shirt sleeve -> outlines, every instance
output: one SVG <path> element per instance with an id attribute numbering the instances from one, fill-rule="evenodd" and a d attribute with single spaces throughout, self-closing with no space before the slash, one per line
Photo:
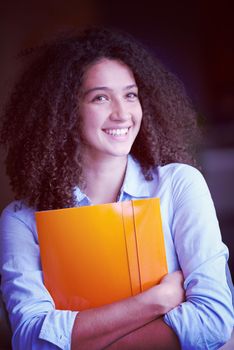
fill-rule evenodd
<path id="1" fill-rule="evenodd" d="M 3 296 L 9 316 L 13 334 L 12 339 L 12 345 L 13 349 L 36 350 L 50 350 L 61 349 L 66 350 L 70 349 L 72 328 L 77 312 L 62 310 L 56 310 L 53 300 L 43 284 L 43 277 L 41 268 L 39 248 L 35 226 L 34 213 L 24 206 L 16 210 L 17 205 L 12 204 L 3 211 L 0 221 L 0 259 L 1 287 Z"/>
<path id="2" fill-rule="evenodd" d="M 184 275 L 184 287 L 186 291 L 186 301 L 165 315 L 164 320 L 175 332 L 179 338 L 183 350 L 201 350 L 210 349 L 214 350 L 219 348 L 230 338 L 234 323 L 233 318 L 233 311 L 231 293 L 227 284 L 225 270 L 228 254 L 227 248 L 222 242 L 218 223 L 212 199 L 206 183 L 203 177 L 199 171 L 190 166 L 181 166 L 173 176 L 172 185 L 173 220 L 171 228 L 180 266 Z"/>

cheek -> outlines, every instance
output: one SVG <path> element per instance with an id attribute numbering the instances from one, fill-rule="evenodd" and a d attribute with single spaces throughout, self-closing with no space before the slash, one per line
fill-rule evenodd
<path id="1" fill-rule="evenodd" d="M 94 123 L 95 122 L 95 118 L 92 117 L 92 110 L 91 112 L 89 108 L 82 108 L 80 111 L 80 118 L 81 116 L 83 130 L 84 132 L 90 129 Z"/>
<path id="2" fill-rule="evenodd" d="M 143 115 L 143 112 L 141 106 L 139 106 L 137 112 L 136 111 L 138 122 L 141 123 Z"/>
<path id="3" fill-rule="evenodd" d="M 140 101 L 135 107 L 135 112 L 138 117 L 138 119 L 142 119 L 143 112 L 142 107 Z"/>
<path id="4" fill-rule="evenodd" d="M 86 116 L 86 117 L 83 121 L 82 127 L 83 131 L 82 133 L 84 138 L 87 140 L 92 140 L 92 141 L 96 138 L 97 138 L 100 133 L 100 132 L 102 125 L 101 121 L 99 119 L 96 115 L 88 115 L 90 116 Z"/>
<path id="5" fill-rule="evenodd" d="M 81 119 L 83 120 L 83 124 L 87 126 L 85 127 L 91 128 L 100 127 L 100 125 L 104 122 L 105 118 L 106 112 L 103 108 L 92 107 L 88 106 L 90 107 L 83 108 L 81 111 Z"/>

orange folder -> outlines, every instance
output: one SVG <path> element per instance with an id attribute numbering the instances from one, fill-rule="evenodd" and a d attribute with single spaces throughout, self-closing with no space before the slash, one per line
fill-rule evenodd
<path id="1" fill-rule="evenodd" d="M 53 297 L 57 309 L 81 310 L 106 304 L 137 294 L 158 283 L 167 272 L 167 265 L 161 219 L 159 198 L 136 200 L 107 204 L 36 212 L 36 218 L 41 254 L 42 265 L 45 285 Z"/>

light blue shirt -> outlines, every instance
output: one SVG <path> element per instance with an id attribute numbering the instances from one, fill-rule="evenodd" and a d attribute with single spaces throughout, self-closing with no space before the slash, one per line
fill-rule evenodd
<path id="1" fill-rule="evenodd" d="M 183 350 L 195 350 L 217 349 L 230 338 L 234 323 L 231 294 L 226 281 L 225 267 L 228 256 L 228 249 L 222 242 L 218 223 L 213 203 L 206 183 L 200 172 L 191 166 L 174 163 L 155 169 L 153 181 L 146 181 L 138 164 L 129 156 L 127 169 L 124 182 L 119 197 L 118 201 L 143 198 L 156 197 L 160 198 L 163 227 L 169 273 L 182 268 L 185 279 L 184 286 L 186 293 L 186 301 L 165 315 L 163 320 L 178 334 Z M 9 314 L 13 332 L 13 349 L 40 350 L 70 349 L 72 328 L 77 312 L 56 310 L 52 299 L 43 283 L 43 274 L 41 269 L 39 245 L 33 209 L 27 207 L 19 201 L 14 201 L 2 212 L 0 231 L 0 263 L 2 279 L 2 292 Z M 77 187 L 76 191 L 77 205 L 91 205 L 89 200 Z"/>

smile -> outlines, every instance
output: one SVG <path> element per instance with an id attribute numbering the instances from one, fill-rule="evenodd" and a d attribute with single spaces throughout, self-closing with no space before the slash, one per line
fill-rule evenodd
<path id="1" fill-rule="evenodd" d="M 104 132 L 110 135 L 115 136 L 120 136 L 127 135 L 127 134 L 129 130 L 129 128 L 119 128 L 115 129 L 103 129 Z"/>

